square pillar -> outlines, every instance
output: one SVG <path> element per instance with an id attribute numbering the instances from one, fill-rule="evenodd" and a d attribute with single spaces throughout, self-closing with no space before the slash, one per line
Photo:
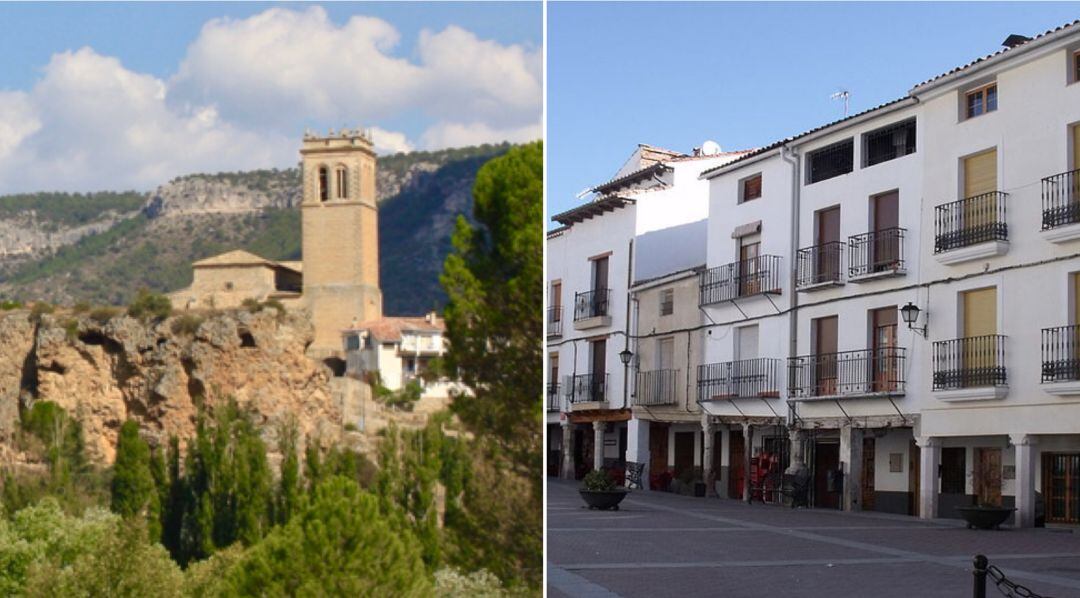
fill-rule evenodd
<path id="1" fill-rule="evenodd" d="M 842 508 L 846 511 L 861 511 L 862 466 L 863 458 L 862 452 L 864 431 L 846 424 L 840 431 L 840 459 L 843 478 Z"/>
<path id="2" fill-rule="evenodd" d="M 744 478 L 743 499 L 746 503 L 750 503 L 752 498 L 751 483 L 751 464 L 753 453 L 753 426 L 748 423 L 742 423 L 745 447 L 744 456 Z"/>
<path id="3" fill-rule="evenodd" d="M 593 469 L 598 471 L 603 469 L 604 455 L 604 430 L 607 422 L 599 421 L 592 422 L 594 433 L 594 458 Z"/>
<path id="4" fill-rule="evenodd" d="M 716 473 L 713 468 L 714 454 L 714 436 L 715 428 L 709 416 L 703 415 L 702 423 L 703 445 L 703 476 L 706 486 L 706 497 L 715 497 L 716 493 L 715 489 Z"/>
<path id="5" fill-rule="evenodd" d="M 575 476 L 573 454 L 573 428 L 568 419 L 564 419 L 561 423 L 562 435 L 562 462 L 561 479 L 573 480 Z"/>
<path id="6" fill-rule="evenodd" d="M 930 437 L 916 437 L 916 443 L 920 449 L 919 496 L 918 495 L 919 519 L 932 519 L 937 518 L 939 490 L 939 477 L 938 472 L 940 463 L 941 443 L 940 438 Z"/>
<path id="7" fill-rule="evenodd" d="M 1035 484 L 1036 450 L 1037 438 L 1031 435 L 1023 434 L 1012 434 L 1009 439 L 1015 448 L 1015 465 L 1016 469 L 1015 482 L 1015 505 L 1016 509 L 1015 526 L 1023 528 L 1034 527 L 1035 521 Z"/>
<path id="8" fill-rule="evenodd" d="M 644 463 L 644 468 L 642 474 L 642 490 L 649 490 L 649 465 L 651 458 L 649 447 L 650 421 L 633 418 L 628 421 L 627 440 L 627 449 L 625 458 L 627 462 Z"/>

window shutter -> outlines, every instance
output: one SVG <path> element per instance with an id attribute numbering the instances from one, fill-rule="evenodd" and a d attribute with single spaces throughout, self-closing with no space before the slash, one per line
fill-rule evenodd
<path id="1" fill-rule="evenodd" d="M 996 149 L 973 156 L 964 159 L 964 197 L 966 198 L 992 192 L 997 190 Z"/>
<path id="2" fill-rule="evenodd" d="M 1074 169 L 1080 170 L 1080 124 L 1073 126 L 1073 161 Z M 1078 60 L 1080 60 L 1080 54 L 1078 54 Z"/>

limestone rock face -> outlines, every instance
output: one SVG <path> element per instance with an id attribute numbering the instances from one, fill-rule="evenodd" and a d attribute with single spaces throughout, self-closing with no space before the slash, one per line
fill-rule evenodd
<path id="1" fill-rule="evenodd" d="M 18 407 L 24 386 L 24 377 L 31 376 L 33 371 L 32 352 L 34 341 L 34 327 L 30 320 L 28 310 L 17 310 L 0 317 L 0 445 L 9 446 L 12 435 L 18 425 Z"/>

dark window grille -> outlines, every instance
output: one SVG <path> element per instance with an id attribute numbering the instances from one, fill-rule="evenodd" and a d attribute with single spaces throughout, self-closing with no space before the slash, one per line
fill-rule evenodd
<path id="1" fill-rule="evenodd" d="M 809 171 L 809 184 L 814 183 L 852 172 L 853 168 L 853 139 L 848 139 L 810 153 L 808 157 Z"/>
<path id="2" fill-rule="evenodd" d="M 548 336 L 553 337 L 562 336 L 562 305 L 557 305 L 555 306 L 549 306 L 547 312 L 548 316 L 547 323 Z"/>
<path id="3" fill-rule="evenodd" d="M 547 411 L 552 412 L 556 412 L 560 411 L 561 403 L 561 399 L 559 391 L 560 389 L 560 384 L 553 382 L 548 382 L 546 396 Z"/>
<path id="4" fill-rule="evenodd" d="M 781 279 L 780 256 L 763 255 L 709 269 L 701 273 L 699 280 L 699 305 L 707 305 L 766 293 L 777 294 L 781 292 Z"/>
<path id="5" fill-rule="evenodd" d="M 1080 380 L 1080 325 L 1042 329 L 1042 383 Z"/>
<path id="6" fill-rule="evenodd" d="M 1008 194 L 999 191 L 995 191 L 936 206 L 935 211 L 935 254 L 975 244 L 997 240 L 1008 240 L 1008 228 L 1006 222 L 1006 199 Z"/>
<path id="7" fill-rule="evenodd" d="M 672 369 L 661 369 L 663 370 L 642 371 L 637 373 L 636 389 L 633 401 L 635 405 L 649 406 L 672 405 L 676 402 L 676 387 L 680 371 Z"/>
<path id="8" fill-rule="evenodd" d="M 661 316 L 669 315 L 673 315 L 674 299 L 674 291 L 671 289 L 667 289 L 662 291 L 661 290 L 660 313 Z"/>
<path id="9" fill-rule="evenodd" d="M 933 374 L 933 390 L 948 390 L 988 386 L 1007 386 L 1007 371 L 1005 365 L 1005 335 L 985 335 L 934 342 L 932 350 Z"/>
<path id="10" fill-rule="evenodd" d="M 882 348 L 808 355 L 789 358 L 789 398 L 808 398 L 830 396 L 858 396 L 879 393 L 903 393 L 905 389 L 905 375 L 906 349 L 898 347 L 880 347 Z"/>
<path id="11" fill-rule="evenodd" d="M 796 284 L 797 288 L 803 288 L 820 284 L 842 282 L 842 267 L 841 262 L 844 249 L 844 242 L 836 241 L 801 249 L 797 253 Z"/>
<path id="12" fill-rule="evenodd" d="M 756 358 L 745 360 L 698 365 L 697 392 L 698 402 L 736 398 L 780 398 L 780 360 L 773 358 Z"/>
<path id="13" fill-rule="evenodd" d="M 1046 230 L 1065 225 L 1080 223 L 1080 170 L 1073 170 L 1042 179 L 1042 198 L 1043 208 L 1042 229 Z"/>
<path id="14" fill-rule="evenodd" d="M 582 293 L 575 293 L 575 311 L 574 320 L 577 321 L 595 317 L 604 316 L 608 315 L 610 289 L 594 289 L 594 290 Z"/>
<path id="15" fill-rule="evenodd" d="M 906 230 L 902 228 L 890 228 L 849 237 L 849 277 L 853 278 L 886 272 L 901 272 L 905 270 L 904 253 L 904 242 Z"/>
<path id="16" fill-rule="evenodd" d="M 870 132 L 864 135 L 865 165 L 870 166 L 914 153 L 916 149 L 916 122 L 914 118 Z"/>
<path id="17" fill-rule="evenodd" d="M 568 403 L 572 404 L 588 402 L 602 402 L 606 401 L 607 382 L 608 378 L 606 374 L 587 374 L 568 377 L 565 393 Z"/>

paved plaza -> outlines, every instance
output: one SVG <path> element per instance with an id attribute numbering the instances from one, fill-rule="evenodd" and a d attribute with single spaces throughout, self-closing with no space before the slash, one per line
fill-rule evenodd
<path id="1" fill-rule="evenodd" d="M 548 588 L 550 597 L 649 596 L 712 596 L 737 597 L 785 596 L 814 597 L 964 597 L 972 595 L 972 556 L 982 552 L 1012 580 L 1044 596 L 1080 597 L 1080 534 L 1068 529 L 1041 529 L 986 531 L 967 530 L 959 520 L 924 521 L 897 515 L 786 508 L 728 500 L 695 498 L 652 492 L 635 492 L 624 500 L 619 511 L 602 512 L 585 509 L 577 492 L 578 484 L 548 478 L 547 560 Z M 987 596 L 1000 595 L 991 585 Z"/>

